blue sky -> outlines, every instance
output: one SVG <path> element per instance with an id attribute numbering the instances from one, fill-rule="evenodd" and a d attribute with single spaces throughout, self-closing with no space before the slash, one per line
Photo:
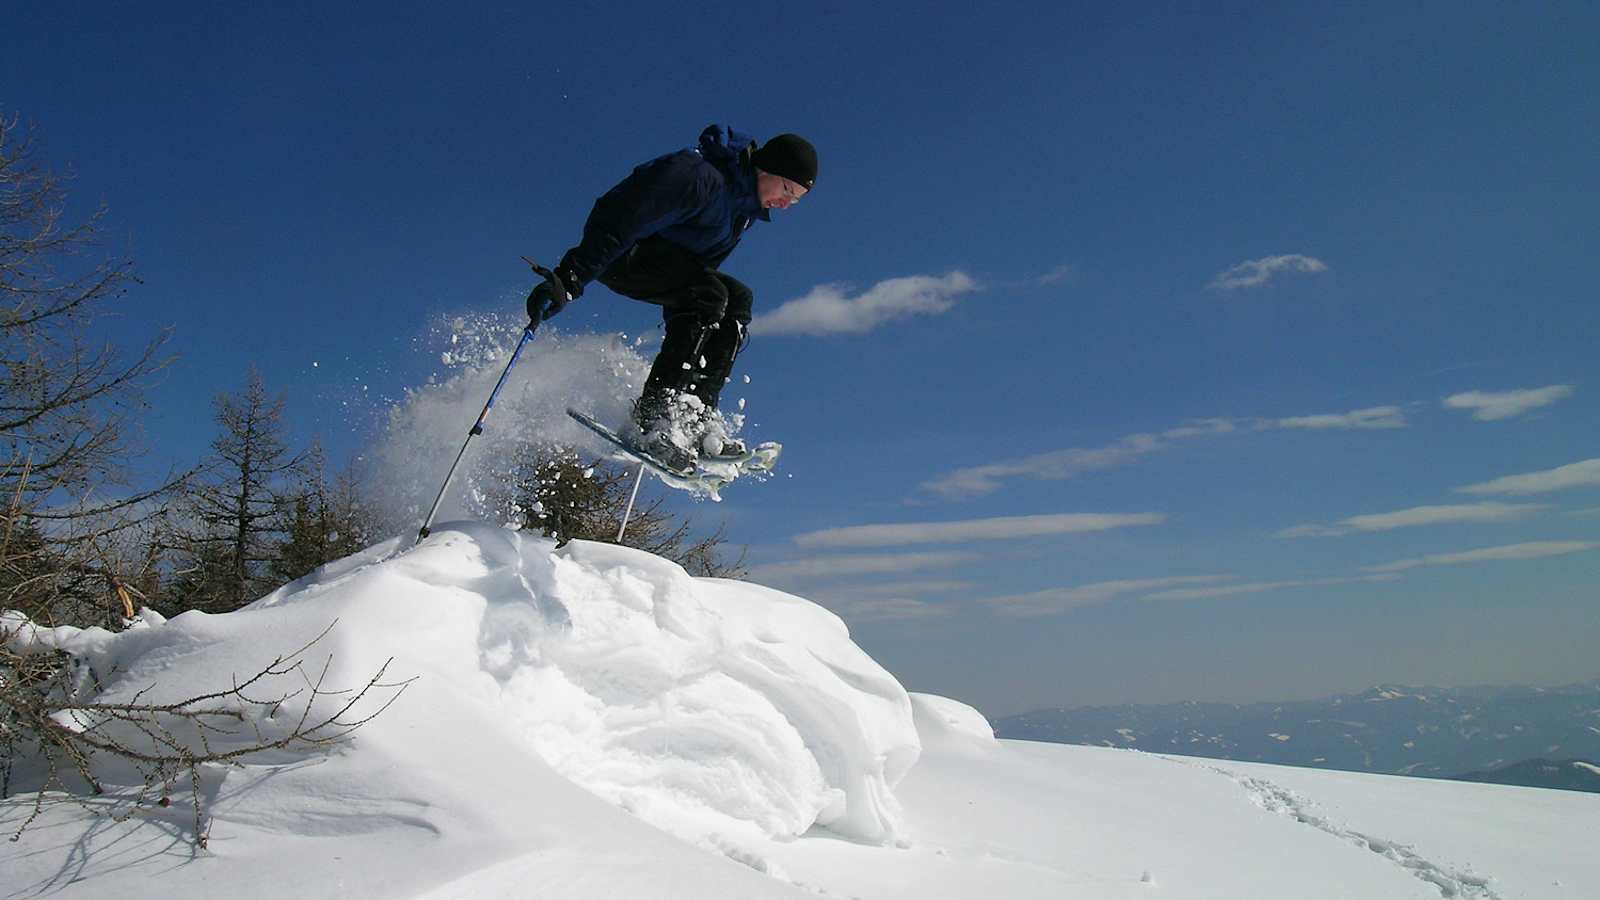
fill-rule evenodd
<path id="1" fill-rule="evenodd" d="M 307 6 L 220 12 L 211 4 L 14 11 L 0 41 L 0 108 L 40 125 L 48 159 L 77 172 L 76 203 L 110 205 L 109 232 L 137 258 L 143 279 L 116 328 L 128 343 L 169 324 L 180 360 L 152 396 L 152 458 L 193 459 L 210 436 L 210 397 L 242 382 L 247 361 L 288 397 L 297 429 L 349 454 L 370 441 L 389 404 L 437 370 L 440 317 L 518 308 L 528 283 L 519 254 L 551 261 L 575 241 L 593 198 L 642 160 L 690 143 L 706 123 L 808 136 L 822 157 L 816 190 L 753 231 L 724 268 L 754 287 L 763 322 L 737 370 L 756 437 L 784 440 L 783 478 L 730 489 L 724 504 L 684 506 L 748 545 L 758 579 L 827 602 L 847 617 L 859 642 L 907 683 L 1003 714 L 1046 705 L 1189 699 L 1287 699 L 1379 683 L 1563 682 L 1599 676 L 1600 472 L 1594 201 L 1600 194 L 1600 62 L 1591 45 L 1600 14 L 1589 4 L 1209 5 L 1004 4 L 548 7 Z M 595 288 L 556 322 L 565 333 L 649 333 L 656 311 Z"/>

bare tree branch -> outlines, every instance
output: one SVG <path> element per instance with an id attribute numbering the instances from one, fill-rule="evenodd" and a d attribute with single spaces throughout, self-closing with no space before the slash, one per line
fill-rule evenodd
<path id="1" fill-rule="evenodd" d="M 59 649 L 39 649 L 28 622 L 0 627 L 0 746 L 6 750 L 0 797 L 10 796 L 15 760 L 36 760 L 44 766 L 43 782 L 34 793 L 34 810 L 11 838 L 16 841 L 50 802 L 74 799 L 68 775 L 76 775 L 93 795 L 106 793 L 106 783 L 96 770 L 104 758 L 135 766 L 141 785 L 120 816 L 130 815 L 155 795 L 166 806 L 174 784 L 186 778 L 193 794 L 195 842 L 204 847 L 209 835 L 201 804 L 200 773 L 205 766 L 238 765 L 272 750 L 329 748 L 347 740 L 354 732 L 388 709 L 414 679 L 385 681 L 392 658 L 356 690 L 329 688 L 330 654 L 314 672 L 307 668 L 307 654 L 334 628 L 332 624 L 308 644 L 273 661 L 227 689 L 203 692 L 169 703 L 144 702 L 148 687 L 122 703 L 90 699 L 99 690 L 97 677 L 87 681 L 77 675 L 85 666 Z M 278 691 L 264 699 L 251 696 L 248 690 L 287 677 L 297 677 L 303 687 Z M 291 702 L 302 704 L 291 723 L 279 723 L 276 715 Z M 372 709 L 360 709 L 375 692 L 390 692 Z M 220 727 L 222 721 L 249 728 Z"/>

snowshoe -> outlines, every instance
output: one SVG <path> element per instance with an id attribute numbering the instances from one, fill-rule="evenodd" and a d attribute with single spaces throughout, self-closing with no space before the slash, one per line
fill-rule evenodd
<path id="1" fill-rule="evenodd" d="M 635 426 L 620 434 L 580 411 L 568 408 L 569 416 L 618 450 L 623 457 L 642 463 L 665 483 L 674 488 L 707 495 L 714 500 L 720 500 L 719 492 L 722 487 L 746 474 L 764 475 L 771 472 L 782 449 L 781 444 L 767 441 L 750 450 L 739 441 L 723 441 L 718 455 L 698 457 L 678 445 L 669 434 L 658 432 L 648 437 L 637 435 Z"/>
<path id="2" fill-rule="evenodd" d="M 747 457 L 748 451 L 743 441 L 728 434 L 727 425 L 721 414 L 714 409 L 707 411 L 703 430 L 699 437 L 700 459 L 705 460 L 723 461 L 743 459 Z"/>

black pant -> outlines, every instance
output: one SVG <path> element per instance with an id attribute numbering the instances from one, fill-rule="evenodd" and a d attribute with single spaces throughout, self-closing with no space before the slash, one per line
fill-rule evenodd
<path id="1" fill-rule="evenodd" d="M 687 251 L 663 240 L 647 238 L 632 248 L 597 278 L 600 282 L 621 295 L 662 306 L 666 334 L 646 382 L 640 404 L 640 418 L 653 417 L 661 411 L 671 391 L 689 390 L 710 408 L 716 408 L 738 352 L 742 348 L 752 313 L 753 291 L 738 280 L 712 268 Z"/>

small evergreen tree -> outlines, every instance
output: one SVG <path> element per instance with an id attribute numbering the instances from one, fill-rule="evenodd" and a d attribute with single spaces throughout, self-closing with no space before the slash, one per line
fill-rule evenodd
<path id="1" fill-rule="evenodd" d="M 5 534 L 0 539 L 0 609 L 14 609 L 41 621 L 51 621 L 51 602 L 60 595 L 59 586 L 63 576 L 61 564 L 51 552 L 45 538 L 31 521 L 20 519 L 6 522 Z"/>
<path id="2" fill-rule="evenodd" d="M 286 582 L 303 576 L 324 564 L 365 548 L 371 542 L 374 518 L 359 488 L 359 482 L 352 469 L 346 469 L 330 484 L 326 476 L 325 454 L 320 445 L 314 445 L 307 455 L 301 481 L 284 506 L 284 519 L 281 529 L 284 535 L 269 568 L 277 581 Z"/>
<path id="3" fill-rule="evenodd" d="M 608 460 L 587 460 L 569 448 L 528 446 L 519 451 L 492 502 L 502 518 L 563 542 L 578 539 L 615 543 L 632 491 L 636 469 Z M 695 538 L 688 517 L 679 518 L 662 509 L 663 500 L 659 497 L 633 510 L 621 543 L 677 562 L 694 575 L 735 578 L 743 573 L 743 554 L 731 561 L 724 558 L 725 530 L 719 527 L 714 533 Z"/>
<path id="4" fill-rule="evenodd" d="M 213 452 L 202 475 L 193 482 L 185 496 L 184 521 L 174 529 L 174 544 L 183 559 L 165 607 L 221 612 L 240 608 L 275 585 L 269 567 L 277 552 L 286 492 L 284 483 L 297 469 L 303 459 L 290 453 L 283 437 L 283 397 L 270 395 L 259 372 L 251 366 L 245 388 L 237 395 L 220 395 L 214 403 L 220 432 L 211 445 Z"/>
<path id="5" fill-rule="evenodd" d="M 297 493 L 288 501 L 283 528 L 285 535 L 269 565 L 276 581 L 288 582 L 307 574 L 328 560 L 326 509 L 320 497 L 313 493 L 302 491 Z"/>

